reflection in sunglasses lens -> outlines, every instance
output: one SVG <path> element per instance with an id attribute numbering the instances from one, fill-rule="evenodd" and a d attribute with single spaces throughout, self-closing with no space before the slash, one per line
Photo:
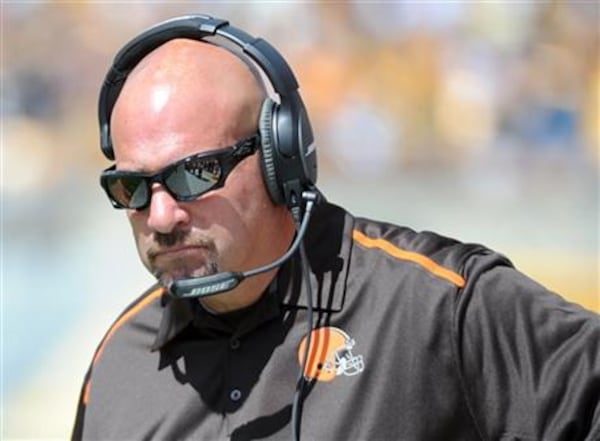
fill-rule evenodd
<path id="1" fill-rule="evenodd" d="M 177 167 L 165 180 L 165 183 L 170 190 L 178 196 L 184 198 L 194 197 L 208 191 L 217 184 L 221 175 L 221 167 L 217 160 L 200 160 L 196 161 L 190 161 Z"/>
<path id="2" fill-rule="evenodd" d="M 126 207 L 133 208 L 139 207 L 144 205 L 148 196 L 147 186 L 144 182 L 142 178 L 136 177 L 120 177 L 111 183 L 110 188 L 110 192 L 115 200 Z"/>

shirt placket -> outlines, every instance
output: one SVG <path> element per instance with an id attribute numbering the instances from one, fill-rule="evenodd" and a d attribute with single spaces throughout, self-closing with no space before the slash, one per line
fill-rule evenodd
<path id="1" fill-rule="evenodd" d="M 241 356 L 242 348 L 242 338 L 235 333 L 233 333 L 226 342 L 227 346 L 226 352 L 227 354 L 225 366 L 225 386 L 223 392 L 223 401 L 225 408 L 225 413 L 229 414 L 238 410 L 246 396 L 249 392 L 247 386 L 243 384 L 238 374 L 239 370 L 243 367 L 244 360 Z"/>

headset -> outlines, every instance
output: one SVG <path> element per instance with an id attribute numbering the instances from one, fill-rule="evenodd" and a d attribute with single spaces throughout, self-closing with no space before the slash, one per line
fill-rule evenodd
<path id="1" fill-rule="evenodd" d="M 130 72 L 149 53 L 170 40 L 181 38 L 207 42 L 233 51 L 243 62 L 252 67 L 253 61 L 266 76 L 279 100 L 266 97 L 262 105 L 258 125 L 261 142 L 261 165 L 264 182 L 271 199 L 275 204 L 285 204 L 292 209 L 297 209 L 302 203 L 302 193 L 315 187 L 317 176 L 317 159 L 313 133 L 304 104 L 299 94 L 297 81 L 289 65 L 278 51 L 263 39 L 254 37 L 241 30 L 230 25 L 229 21 L 205 15 L 188 15 L 171 19 L 149 28 L 124 46 L 117 54 L 106 76 L 99 95 L 98 114 L 100 129 L 100 143 L 103 154 L 110 160 L 115 160 L 111 134 L 110 120 L 115 103 Z"/>

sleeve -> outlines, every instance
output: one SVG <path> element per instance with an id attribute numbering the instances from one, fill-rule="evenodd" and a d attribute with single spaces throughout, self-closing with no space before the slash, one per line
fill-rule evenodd
<path id="1" fill-rule="evenodd" d="M 465 268 L 467 282 L 457 299 L 454 321 L 456 351 L 465 394 L 472 415 L 483 439 L 507 441 L 523 440 L 568 441 L 600 441 L 600 316 L 562 299 L 492 255 L 470 257 Z"/>

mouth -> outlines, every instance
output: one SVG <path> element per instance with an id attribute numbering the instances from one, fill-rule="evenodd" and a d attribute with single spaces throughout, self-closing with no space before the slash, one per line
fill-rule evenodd
<path id="1" fill-rule="evenodd" d="M 206 247 L 195 245 L 186 245 L 184 246 L 178 246 L 161 249 L 154 251 L 149 254 L 150 259 L 154 260 L 162 258 L 168 259 L 185 257 L 187 255 L 191 255 L 199 253 L 203 253 L 207 251 Z"/>
<path id="2" fill-rule="evenodd" d="M 209 246 L 195 245 L 182 245 L 154 250 L 148 254 L 149 260 L 148 268 L 153 275 L 165 286 L 169 286 L 174 280 L 192 277 L 199 277 L 216 273 L 218 268 L 216 256 Z"/>
<path id="3" fill-rule="evenodd" d="M 209 238 L 197 234 L 168 241 L 164 238 L 158 237 L 152 238 L 145 252 L 144 263 L 148 270 L 167 287 L 170 281 L 177 279 L 201 276 L 211 274 L 218 266 L 219 259 L 215 243 Z"/>

